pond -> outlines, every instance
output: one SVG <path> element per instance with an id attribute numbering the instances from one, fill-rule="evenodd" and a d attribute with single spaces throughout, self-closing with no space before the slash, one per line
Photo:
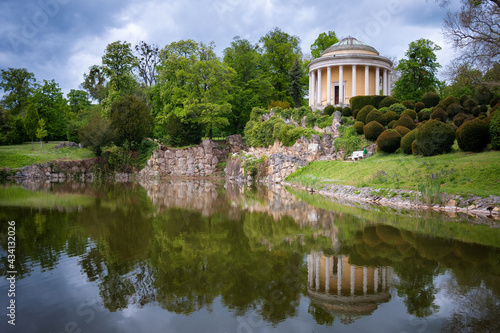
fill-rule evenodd
<path id="1" fill-rule="evenodd" d="M 61 184 L 34 183 L 2 185 L 0 189 L 0 273 L 0 332 L 331 332 L 483 332 L 500 331 L 500 229 L 487 218 L 479 219 L 460 214 L 408 211 L 336 201 L 279 186 L 259 187 L 204 181 L 171 180 L 153 183 Z M 9 221 L 15 221 L 15 251 L 9 252 Z M 15 300 L 15 326 L 9 325 L 9 304 Z M 15 295 L 8 295 L 11 288 L 10 271 L 15 271 Z"/>

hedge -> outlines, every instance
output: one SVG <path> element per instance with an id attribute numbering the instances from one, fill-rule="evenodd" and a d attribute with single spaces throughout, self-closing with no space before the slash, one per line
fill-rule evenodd
<path id="1" fill-rule="evenodd" d="M 372 121 L 368 123 L 363 127 L 363 132 L 365 136 L 366 139 L 370 141 L 376 141 L 378 137 L 384 130 L 384 129 L 383 125 L 376 121 Z"/>
<path id="2" fill-rule="evenodd" d="M 360 110 L 357 115 L 356 118 L 357 121 L 360 121 L 366 124 L 366 118 L 368 115 L 375 107 L 371 105 L 367 105 Z"/>
<path id="3" fill-rule="evenodd" d="M 381 133 L 377 139 L 377 151 L 381 151 L 387 153 L 392 153 L 396 151 L 400 146 L 401 139 L 401 135 L 395 130 L 389 129 Z"/>
<path id="4" fill-rule="evenodd" d="M 500 112 L 495 112 L 495 114 L 492 118 L 490 122 L 489 129 L 491 140 L 492 148 L 496 150 L 500 150 Z"/>
<path id="5" fill-rule="evenodd" d="M 388 96 L 380 95 L 373 95 L 369 96 L 356 96 L 351 98 L 350 101 L 350 106 L 352 110 L 360 110 L 367 105 L 371 105 L 378 109 L 379 106 L 381 101 Z"/>
<path id="6" fill-rule="evenodd" d="M 416 126 L 413 120 L 409 117 L 410 116 L 404 115 L 400 117 L 393 126 L 393 128 L 397 127 L 398 126 L 402 126 L 406 127 L 411 130 L 415 128 Z"/>
<path id="7" fill-rule="evenodd" d="M 401 136 L 403 138 L 411 131 L 410 129 L 404 126 L 395 126 L 393 129 L 397 131 Z"/>
<path id="8" fill-rule="evenodd" d="M 380 111 L 376 109 L 374 109 L 367 115 L 366 120 L 366 122 L 367 124 L 372 121 L 376 121 L 382 125 L 385 126 L 387 123 L 386 117 Z"/>
<path id="9" fill-rule="evenodd" d="M 388 107 L 394 104 L 399 103 L 399 102 L 396 98 L 391 96 L 387 96 L 379 103 L 379 107 Z"/>

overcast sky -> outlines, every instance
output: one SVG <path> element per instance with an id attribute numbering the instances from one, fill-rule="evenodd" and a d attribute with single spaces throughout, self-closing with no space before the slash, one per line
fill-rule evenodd
<path id="1" fill-rule="evenodd" d="M 454 53 L 442 34 L 442 22 L 446 11 L 433 0 L 324 0 L 320 1 L 302 0 L 283 1 L 278 0 L 41 0 L 0 0 L 0 69 L 15 68 L 25 68 L 34 73 L 39 83 L 44 79 L 55 79 L 66 94 L 71 89 L 78 89 L 88 68 L 95 64 L 101 64 L 101 58 L 107 44 L 119 40 L 129 42 L 133 45 L 142 40 L 162 47 L 174 41 L 190 39 L 207 43 L 214 40 L 218 55 L 222 56 L 223 49 L 228 47 L 234 36 L 239 36 L 255 43 L 264 35 L 275 27 L 300 38 L 303 54 L 310 54 L 310 46 L 321 32 L 335 31 L 339 38 L 351 35 L 374 47 L 384 56 L 399 59 L 403 58 L 410 42 L 422 38 L 430 39 L 444 49 L 437 52 L 438 60 L 443 67 L 453 59 Z"/>

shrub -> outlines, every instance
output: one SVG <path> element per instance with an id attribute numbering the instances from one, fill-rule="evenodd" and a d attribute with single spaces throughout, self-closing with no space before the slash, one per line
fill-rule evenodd
<path id="1" fill-rule="evenodd" d="M 365 136 L 366 139 L 370 141 L 376 141 L 378 137 L 384 130 L 384 129 L 383 125 L 376 121 L 372 121 L 368 123 L 363 127 L 363 132 Z"/>
<path id="2" fill-rule="evenodd" d="M 428 108 L 425 108 L 423 109 L 417 113 L 417 118 L 420 122 L 431 119 L 430 118 L 430 116 L 432 112 L 432 110 Z"/>
<path id="3" fill-rule="evenodd" d="M 389 111 L 389 108 L 387 107 L 383 107 L 378 109 L 382 114 L 384 114 Z"/>
<path id="4" fill-rule="evenodd" d="M 463 106 L 465 110 L 466 113 L 471 114 L 473 109 L 478 105 L 477 102 L 471 99 L 467 99 L 463 104 Z"/>
<path id="5" fill-rule="evenodd" d="M 367 124 L 372 121 L 376 121 L 380 123 L 380 124 L 384 126 L 387 122 L 385 117 L 381 112 L 376 109 L 374 109 L 367 115 L 366 120 L 366 122 Z"/>
<path id="6" fill-rule="evenodd" d="M 314 127 L 315 124 L 318 117 L 312 113 L 308 113 L 305 118 L 305 123 L 306 127 L 310 127 L 310 128 Z"/>
<path id="7" fill-rule="evenodd" d="M 402 114 L 403 115 L 407 115 L 414 120 L 417 118 L 417 114 L 414 110 L 409 109 L 405 110 Z"/>
<path id="8" fill-rule="evenodd" d="M 473 108 L 472 113 L 473 116 L 477 117 L 482 113 L 486 113 L 488 111 L 488 107 L 485 105 L 481 105 Z"/>
<path id="9" fill-rule="evenodd" d="M 489 142 L 490 137 L 487 125 L 483 121 L 479 119 L 475 119 L 475 120 L 467 122 L 461 125 L 456 132 L 457 143 L 461 150 L 465 151 L 478 152 L 484 150 Z"/>
<path id="10" fill-rule="evenodd" d="M 359 121 L 357 122 L 356 122 L 353 126 L 357 133 L 358 134 L 363 134 L 364 123 Z"/>
<path id="11" fill-rule="evenodd" d="M 493 97 L 490 101 L 489 103 L 491 108 L 492 108 L 497 105 L 500 101 L 500 97 Z"/>
<path id="12" fill-rule="evenodd" d="M 394 125 L 396 122 L 396 120 L 393 120 L 389 122 L 387 126 L 389 129 L 392 129 Z"/>
<path id="13" fill-rule="evenodd" d="M 262 120 L 261 118 L 263 114 L 269 113 L 270 112 L 266 110 L 258 107 L 254 107 L 251 112 L 250 115 L 250 121 L 258 122 Z"/>
<path id="14" fill-rule="evenodd" d="M 474 95 L 474 99 L 477 100 L 478 104 L 481 105 L 486 105 L 490 102 L 493 97 L 493 95 L 488 88 L 484 85 L 481 85 L 477 87 Z"/>
<path id="15" fill-rule="evenodd" d="M 401 142 L 401 148 L 403 152 L 403 153 L 408 155 L 412 154 L 412 143 L 415 141 L 416 137 L 417 129 L 414 129 L 402 137 Z"/>
<path id="16" fill-rule="evenodd" d="M 121 145 L 126 142 L 139 144 L 146 136 L 152 134 L 154 127 L 154 119 L 147 104 L 142 100 L 134 96 L 126 95 L 119 100 L 114 102 L 112 105 L 109 119 L 114 132 L 114 144 Z"/>
<path id="17" fill-rule="evenodd" d="M 458 127 L 460 127 L 464 122 L 466 118 L 464 117 L 455 117 L 453 120 L 453 124 Z"/>
<path id="18" fill-rule="evenodd" d="M 437 119 L 445 123 L 448 118 L 448 113 L 441 108 L 437 107 L 436 107 L 431 114 L 431 119 Z"/>
<path id="19" fill-rule="evenodd" d="M 394 104 L 399 103 L 399 102 L 396 98 L 391 96 L 387 96 L 379 103 L 379 107 L 389 107 Z"/>
<path id="20" fill-rule="evenodd" d="M 453 119 L 455 116 L 463 111 L 463 109 L 460 104 L 456 103 L 451 103 L 446 109 L 447 114 L 450 119 Z"/>
<path id="21" fill-rule="evenodd" d="M 374 106 L 375 108 L 379 108 L 380 104 L 387 96 L 381 95 L 373 95 L 372 97 L 371 95 L 371 100 L 370 104 Z"/>
<path id="22" fill-rule="evenodd" d="M 495 112 L 495 114 L 492 118 L 490 122 L 489 128 L 489 132 L 491 137 L 491 140 L 492 148 L 496 150 L 500 150 L 500 112 Z"/>
<path id="23" fill-rule="evenodd" d="M 401 135 L 395 130 L 388 129 L 381 133 L 377 139 L 377 151 L 379 151 L 387 153 L 392 153 L 396 151 L 400 146 L 401 139 Z"/>
<path id="24" fill-rule="evenodd" d="M 79 140 L 84 147 L 89 147 L 97 156 L 101 156 L 102 151 L 102 147 L 110 144 L 113 139 L 113 135 L 111 127 L 111 122 L 107 119 L 98 113 L 95 113 L 92 117 L 85 125 L 80 128 L 79 133 Z"/>
<path id="25" fill-rule="evenodd" d="M 327 127 L 327 126 L 331 126 L 333 120 L 333 116 L 329 116 L 325 115 L 317 119 L 316 124 L 318 127 L 323 129 Z"/>
<path id="26" fill-rule="evenodd" d="M 336 111 L 342 112 L 343 108 L 339 106 L 335 108 L 335 112 Z"/>
<path id="27" fill-rule="evenodd" d="M 270 104 L 267 106 L 268 110 L 270 110 L 276 107 L 278 107 L 284 109 L 290 109 L 291 107 L 289 102 L 287 101 L 274 101 L 272 100 Z"/>
<path id="28" fill-rule="evenodd" d="M 355 128 L 351 127 L 339 126 L 339 137 L 334 140 L 334 146 L 337 151 L 344 150 L 344 158 L 350 155 L 353 151 L 358 150 L 361 146 L 362 142 L 362 138 L 356 134 Z"/>
<path id="29" fill-rule="evenodd" d="M 294 145 L 297 139 L 304 135 L 306 130 L 302 128 L 298 127 L 297 127 L 290 129 L 286 130 L 283 136 L 283 140 L 282 143 L 286 146 L 290 146 Z"/>
<path id="30" fill-rule="evenodd" d="M 386 122 L 389 123 L 398 119 L 398 114 L 396 112 L 392 111 L 389 111 L 385 113 L 384 116 L 386 118 Z"/>
<path id="31" fill-rule="evenodd" d="M 451 148 L 455 140 L 455 132 L 448 125 L 438 120 L 434 119 L 426 122 L 419 127 L 416 136 L 416 144 L 419 152 L 425 156 L 431 156 L 451 151 Z"/>
<path id="32" fill-rule="evenodd" d="M 393 129 L 399 132 L 397 133 L 401 133 L 400 134 L 403 139 L 407 133 L 408 134 L 411 130 L 404 126 L 395 126 Z"/>
<path id="33" fill-rule="evenodd" d="M 408 109 L 415 110 L 415 102 L 414 102 L 410 100 L 406 100 L 400 103 L 402 104 Z"/>
<path id="34" fill-rule="evenodd" d="M 425 104 L 421 102 L 417 102 L 415 105 L 415 110 L 417 113 L 423 109 L 425 108 Z"/>
<path id="35" fill-rule="evenodd" d="M 360 110 L 358 109 L 353 109 L 353 115 L 352 115 L 355 120 L 357 116 L 357 114 L 358 114 Z"/>
<path id="36" fill-rule="evenodd" d="M 483 112 L 484 113 L 480 113 L 478 117 L 478 119 L 483 120 L 487 118 L 487 114 Z"/>
<path id="37" fill-rule="evenodd" d="M 342 116 L 344 117 L 348 117 L 352 116 L 352 111 L 350 107 L 344 107 L 342 111 Z"/>
<path id="38" fill-rule="evenodd" d="M 468 96 L 464 95 L 460 97 L 459 101 L 462 106 L 464 106 L 465 100 L 466 102 L 469 98 Z"/>
<path id="39" fill-rule="evenodd" d="M 397 120 L 393 126 L 393 128 L 397 127 L 398 126 L 402 126 L 406 127 L 411 130 L 415 128 L 416 126 L 413 120 L 409 116 L 405 115 L 403 115 Z"/>
<path id="40" fill-rule="evenodd" d="M 390 111 L 394 111 L 395 112 L 399 115 L 407 109 L 403 104 L 396 103 L 396 104 L 391 105 L 389 108 Z"/>
<path id="41" fill-rule="evenodd" d="M 442 103 L 445 107 L 446 110 L 450 105 L 455 103 L 456 104 L 460 102 L 453 96 L 449 96 L 447 97 L 441 101 L 441 105 Z"/>
<path id="42" fill-rule="evenodd" d="M 421 102 L 423 102 L 426 108 L 431 108 L 439 104 L 440 99 L 438 94 L 437 94 L 433 92 L 428 92 L 424 94 L 421 99 Z"/>
<path id="43" fill-rule="evenodd" d="M 335 113 L 335 107 L 332 105 L 327 105 L 324 110 L 324 115 L 325 115 L 329 116 L 333 114 L 334 111 Z"/>
<path id="44" fill-rule="evenodd" d="M 354 110 L 361 110 L 364 106 L 372 104 L 371 103 L 371 96 L 355 96 L 350 99 L 350 105 L 353 111 Z"/>
<path id="45" fill-rule="evenodd" d="M 368 105 L 364 107 L 358 112 L 356 119 L 358 121 L 360 121 L 366 124 L 366 118 L 367 116 L 375 107 L 371 105 Z"/>
<path id="46" fill-rule="evenodd" d="M 490 111 L 490 115 L 484 119 L 482 120 L 489 126 L 492 119 L 496 113 L 495 111 L 493 112 Z"/>

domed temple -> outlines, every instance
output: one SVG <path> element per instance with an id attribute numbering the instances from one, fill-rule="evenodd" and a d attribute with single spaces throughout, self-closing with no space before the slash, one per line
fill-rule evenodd
<path id="1" fill-rule="evenodd" d="M 390 77 L 392 62 L 387 58 L 380 56 L 378 50 L 350 36 L 326 49 L 319 58 L 312 60 L 308 66 L 309 70 L 309 105 L 313 108 L 321 108 L 329 104 L 342 106 L 348 104 L 352 97 L 360 95 L 390 95 Z"/>

